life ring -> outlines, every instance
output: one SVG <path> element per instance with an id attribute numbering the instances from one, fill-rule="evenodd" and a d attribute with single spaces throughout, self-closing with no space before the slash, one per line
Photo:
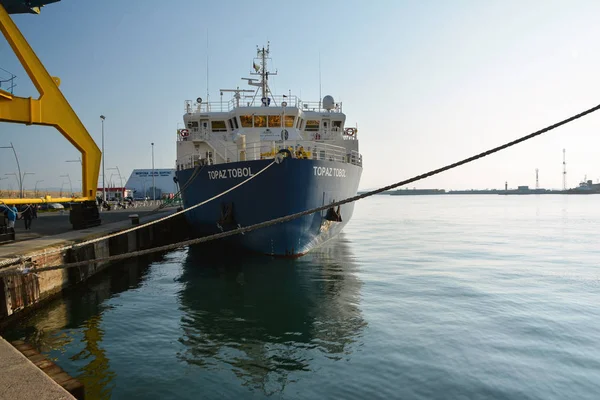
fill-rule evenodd
<path id="1" fill-rule="evenodd" d="M 345 135 L 350 136 L 354 136 L 356 132 L 356 129 L 354 128 L 346 128 L 344 131 Z"/>
<path id="2" fill-rule="evenodd" d="M 284 128 L 281 132 L 281 139 L 284 140 L 288 140 L 289 136 L 288 131 L 285 129 Z"/>
<path id="3" fill-rule="evenodd" d="M 189 135 L 189 130 L 185 129 L 181 129 L 180 132 L 181 137 L 188 137 Z"/>

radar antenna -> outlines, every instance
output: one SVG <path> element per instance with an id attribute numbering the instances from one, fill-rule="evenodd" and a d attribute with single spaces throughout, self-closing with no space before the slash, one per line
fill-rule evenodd
<path id="1" fill-rule="evenodd" d="M 237 89 L 220 89 L 221 94 L 224 92 L 233 92 L 235 96 L 233 96 L 236 100 L 236 107 L 239 107 L 239 104 L 241 97 L 240 93 L 254 93 L 254 90 L 249 90 L 239 89 L 239 87 L 235 88 Z"/>

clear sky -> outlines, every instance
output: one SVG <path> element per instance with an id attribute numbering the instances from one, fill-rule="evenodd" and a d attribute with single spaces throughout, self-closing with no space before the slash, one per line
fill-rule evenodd
<path id="1" fill-rule="evenodd" d="M 100 114 L 105 114 L 105 155 L 107 168 L 118 166 L 125 180 L 134 168 L 151 168 L 151 142 L 155 142 L 155 168 L 173 168 L 177 124 L 182 122 L 184 100 L 207 95 L 207 34 L 208 46 L 209 91 L 212 101 L 219 99 L 219 88 L 244 87 L 257 47 L 270 41 L 273 66 L 280 73 L 271 80 L 273 92 L 299 94 L 304 101 L 319 100 L 319 53 L 321 58 L 322 93 L 341 101 L 349 122 L 358 124 L 364 170 L 360 188 L 372 188 L 398 181 L 506 142 L 600 103 L 599 1 L 534 0 L 472 1 L 280 1 L 114 0 L 92 1 L 65 0 L 45 7 L 40 15 L 16 15 L 14 19 L 51 74 L 61 77 L 61 89 L 100 147 Z M 535 169 L 539 167 L 541 187 L 562 188 L 562 148 L 567 150 L 568 186 L 575 186 L 586 176 L 596 182 L 600 175 L 600 112 L 515 148 L 411 186 L 426 188 L 502 188 L 506 179 L 511 187 L 535 184 Z M 36 174 L 25 179 L 26 189 L 41 179 L 40 186 L 60 187 L 64 174 L 69 173 L 75 187 L 81 184 L 78 164 L 64 162 L 80 155 L 54 128 L 0 124 L 0 147 L 12 141 L 19 153 L 22 170 Z M 0 66 L 18 75 L 16 95 L 37 97 L 37 93 L 4 39 L 0 37 Z M 0 176 L 17 170 L 10 150 L 0 149 Z M 1 180 L 0 187 L 6 189 L 8 180 Z"/>

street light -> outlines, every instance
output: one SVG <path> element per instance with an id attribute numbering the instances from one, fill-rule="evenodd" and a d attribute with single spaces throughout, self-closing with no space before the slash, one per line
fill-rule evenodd
<path id="1" fill-rule="evenodd" d="M 154 144 L 153 142 L 151 143 L 152 147 L 152 177 L 153 195 L 153 201 L 155 201 L 155 180 L 154 161 Z"/>
<path id="2" fill-rule="evenodd" d="M 123 187 L 122 177 L 121 176 L 118 166 L 111 168 L 107 168 L 107 170 L 116 170 L 117 172 L 118 177 L 119 175 L 120 183 L 121 187 Z"/>
<path id="3" fill-rule="evenodd" d="M 23 197 L 22 188 L 22 179 L 19 161 L 18 158 L 16 151 L 12 143 L 13 142 L 10 142 L 10 146 L 1 146 L 0 148 L 10 148 L 12 149 L 15 156 L 16 161 L 18 169 L 18 182 L 20 191 L 20 195 L 21 199 Z"/>
<path id="4" fill-rule="evenodd" d="M 19 192 L 20 198 L 23 198 L 23 185 L 24 177 L 27 175 L 34 175 L 34 173 L 26 172 L 25 172 L 20 176 L 13 172 L 14 173 L 7 173 L 4 175 L 13 175 L 16 177 L 18 186 L 19 186 Z"/>
<path id="5" fill-rule="evenodd" d="M 38 196 L 37 187 L 37 186 L 39 182 L 43 182 L 45 180 L 37 180 L 34 187 L 34 196 L 36 197 Z"/>
<path id="6" fill-rule="evenodd" d="M 80 157 L 76 160 L 67 160 L 64 162 L 80 162 L 78 163 L 82 164 L 82 161 Z"/>
<path id="7" fill-rule="evenodd" d="M 17 180 L 17 183 L 20 187 L 20 183 L 19 178 L 17 174 L 13 172 L 14 173 L 5 173 L 6 176 L 14 175 Z M 7 177 L 6 179 L 8 179 Z"/>
<path id="8" fill-rule="evenodd" d="M 6 177 L 0 177 L 0 180 L 9 179 Z M 0 187 L 0 191 L 1 193 L 1 189 Z"/>
<path id="9" fill-rule="evenodd" d="M 118 166 L 117 166 L 113 168 L 109 168 L 106 170 L 116 170 L 120 180 L 120 191 L 121 195 L 120 196 L 122 200 L 124 197 L 123 184 L 122 179 Z"/>
<path id="10" fill-rule="evenodd" d="M 67 177 L 69 182 L 70 188 L 71 196 L 73 195 L 73 191 L 71 182 L 69 174 L 68 173 L 65 175 L 60 175 L 60 177 Z M 61 191 L 62 193 L 62 189 L 61 187 Z"/>
<path id="11" fill-rule="evenodd" d="M 104 123 L 105 117 L 104 115 L 100 115 L 102 127 L 102 172 L 103 178 L 102 182 L 103 190 L 103 201 L 106 202 L 105 182 L 104 180 L 105 170 L 104 172 L 105 165 L 104 144 Z"/>
<path id="12" fill-rule="evenodd" d="M 35 173 L 25 172 L 24 172 L 22 176 L 21 183 L 21 198 L 23 198 L 24 187 L 24 183 L 23 182 L 26 175 L 35 175 Z"/>

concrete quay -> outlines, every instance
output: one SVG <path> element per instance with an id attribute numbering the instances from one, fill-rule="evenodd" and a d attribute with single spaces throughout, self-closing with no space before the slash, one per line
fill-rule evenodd
<path id="1" fill-rule="evenodd" d="M 191 237 L 183 214 L 137 230 L 64 251 L 48 254 L 52 250 L 117 233 L 133 226 L 129 215 L 138 214 L 140 224 L 156 220 L 174 213 L 176 209 L 172 207 L 153 213 L 154 207 L 143 209 L 113 210 L 101 213 L 102 225 L 81 230 L 72 230 L 68 212 L 41 213 L 32 222 L 32 229 L 25 231 L 23 221 L 16 221 L 16 241 L 0 245 L 0 260 L 23 258 L 37 266 L 49 266 L 116 255 L 176 242 Z M 84 387 L 78 380 L 73 378 L 27 343 L 20 341 L 9 343 L 0 338 L 0 399 L 20 400 L 25 399 L 47 400 L 62 399 L 84 399 Z M 109 262 L 66 270 L 47 271 L 35 274 L 0 277 L 0 329 L 37 308 L 61 293 L 65 289 L 84 281 L 108 267 Z"/>
<path id="2" fill-rule="evenodd" d="M 189 230 L 183 214 L 161 222 L 121 235 L 61 252 L 51 253 L 55 249 L 98 238 L 130 228 L 132 223 L 128 215 L 135 214 L 139 215 L 141 224 L 161 218 L 175 212 L 176 208 L 166 208 L 157 213 L 137 208 L 138 209 L 114 210 L 101 213 L 102 225 L 81 230 L 73 230 L 70 225 L 68 212 L 63 213 L 41 214 L 33 221 L 31 231 L 24 231 L 23 221 L 17 221 L 17 241 L 0 245 L 0 261 L 20 257 L 37 266 L 50 266 L 79 261 L 88 260 L 126 253 L 172 243 L 189 238 Z M 87 279 L 107 267 L 109 263 L 101 263 L 93 265 L 65 270 L 46 271 L 36 274 L 0 277 L 0 328 L 25 311 L 36 307 L 57 295 L 63 290 Z"/>
<path id="3" fill-rule="evenodd" d="M 9 343 L 0 337 L 0 367 L 2 371 L 0 374 L 0 399 L 15 400 L 75 400 L 76 398 L 24 355 Z"/>

